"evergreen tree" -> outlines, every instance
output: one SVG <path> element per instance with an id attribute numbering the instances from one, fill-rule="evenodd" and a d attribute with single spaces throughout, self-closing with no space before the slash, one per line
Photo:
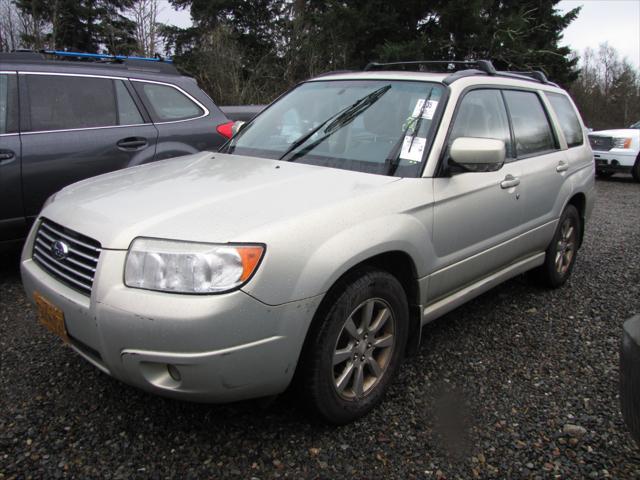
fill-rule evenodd
<path id="1" fill-rule="evenodd" d="M 55 49 L 95 53 L 104 50 L 109 53 L 127 54 L 135 49 L 135 41 L 133 33 L 135 24 L 122 13 L 124 9 L 131 6 L 135 0 L 56 0 L 52 1 L 38 0 L 16 0 L 17 7 L 24 13 L 50 26 L 50 32 L 43 38 L 25 38 L 26 43 L 31 44 L 37 49 L 47 46 Z"/>
<path id="2" fill-rule="evenodd" d="M 189 9 L 195 26 L 184 30 L 173 28 L 165 30 L 169 48 L 175 49 L 177 62 L 196 76 L 216 82 L 225 72 L 216 70 L 213 64 L 206 65 L 198 61 L 211 56 L 207 49 L 216 47 L 211 42 L 213 29 L 219 39 L 224 36 L 224 44 L 240 56 L 233 70 L 236 80 L 253 84 L 245 92 L 262 92 L 261 101 L 265 101 L 296 82 L 326 70 L 362 68 L 369 62 L 425 59 L 444 60 L 491 59 L 498 69 L 525 70 L 540 69 L 555 81 L 566 85 L 577 77 L 577 60 L 567 47 L 561 47 L 562 32 L 578 15 L 579 7 L 563 15 L 555 9 L 560 0 L 406 0 L 399 2 L 384 0 L 263 0 L 170 0 L 175 7 Z M 231 98 L 230 101 L 257 101 L 252 98 Z"/>

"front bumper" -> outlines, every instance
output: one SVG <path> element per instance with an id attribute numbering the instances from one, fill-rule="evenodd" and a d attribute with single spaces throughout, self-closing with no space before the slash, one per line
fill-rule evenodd
<path id="1" fill-rule="evenodd" d="M 36 291 L 63 311 L 72 348 L 104 372 L 128 384 L 165 396 L 205 402 L 225 402 L 276 394 L 285 390 L 292 378 L 308 327 L 322 296 L 270 307 L 241 291 L 218 295 L 179 295 L 128 288 L 122 283 L 126 251 L 103 249 L 98 264 L 91 297 L 78 292 L 54 279 L 31 259 L 33 232 L 25 245 L 21 266 L 24 287 L 30 299 Z"/>
<path id="2" fill-rule="evenodd" d="M 636 160 L 637 153 L 629 150 L 617 149 L 613 149 L 609 151 L 593 151 L 595 165 L 597 171 L 606 172 L 630 172 Z"/>

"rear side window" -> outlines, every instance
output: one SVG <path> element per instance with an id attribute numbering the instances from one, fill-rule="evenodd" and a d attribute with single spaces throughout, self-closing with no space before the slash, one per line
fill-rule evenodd
<path id="1" fill-rule="evenodd" d="M 540 100 L 536 93 L 532 92 L 505 90 L 504 94 L 508 109 L 511 116 L 516 146 L 516 153 L 518 157 L 528 156 L 538 153 L 555 150 L 555 141 L 546 113 Z"/>
<path id="2" fill-rule="evenodd" d="M 0 134 L 15 133 L 18 131 L 18 108 L 16 82 L 16 75 L 0 74 Z"/>
<path id="3" fill-rule="evenodd" d="M 196 103 L 179 90 L 171 86 L 144 82 L 134 82 L 136 88 L 146 99 L 152 111 L 152 115 L 156 122 L 184 120 L 202 116 L 204 112 Z"/>
<path id="4" fill-rule="evenodd" d="M 501 140 L 505 142 L 507 157 L 512 158 L 511 140 L 508 119 L 500 90 L 488 89 L 486 90 L 474 90 L 464 96 L 459 106 L 450 138 L 450 144 L 457 138 L 462 137 L 487 138 Z"/>
<path id="5" fill-rule="evenodd" d="M 30 131 L 45 131 L 131 125 L 145 123 L 123 81 L 105 78 L 59 75 L 27 75 L 25 77 L 28 90 Z"/>
<path id="6" fill-rule="evenodd" d="M 569 148 L 581 145 L 583 144 L 583 131 L 575 111 L 570 101 L 564 94 L 552 93 L 547 92 L 546 95 L 554 110 L 558 118 L 562 130 L 566 139 Z"/>
<path id="7" fill-rule="evenodd" d="M 43 131 L 112 126 L 117 125 L 117 117 L 114 82 L 110 79 L 86 77 L 43 75 L 25 75 L 29 94 L 29 117 L 32 131 Z"/>

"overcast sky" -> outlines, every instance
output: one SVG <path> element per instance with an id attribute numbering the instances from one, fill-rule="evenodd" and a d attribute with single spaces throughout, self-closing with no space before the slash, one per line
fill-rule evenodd
<path id="1" fill-rule="evenodd" d="M 640 0 L 563 0 L 557 6 L 562 12 L 566 12 L 578 6 L 583 6 L 577 19 L 565 30 L 562 44 L 566 44 L 581 54 L 587 46 L 596 49 L 601 43 L 606 42 L 618 50 L 622 57 L 626 57 L 636 68 L 640 69 Z M 188 10 L 174 11 L 167 0 L 160 0 L 162 8 L 159 16 L 161 22 L 184 27 L 191 25 L 191 18 Z"/>
<path id="2" fill-rule="evenodd" d="M 640 0 L 563 0 L 557 5 L 561 11 L 566 12 L 578 6 L 583 6 L 577 19 L 565 30 L 563 43 L 582 54 L 586 47 L 596 48 L 602 43 L 607 42 L 638 69 L 640 69 Z"/>

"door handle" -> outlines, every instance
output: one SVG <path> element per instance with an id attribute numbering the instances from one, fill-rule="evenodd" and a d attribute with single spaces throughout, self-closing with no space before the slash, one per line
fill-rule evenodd
<path id="1" fill-rule="evenodd" d="M 14 159 L 15 155 L 16 154 L 12 151 L 8 150 L 0 150 L 0 166 L 9 163 Z"/>
<path id="2" fill-rule="evenodd" d="M 118 147 L 123 150 L 139 150 L 146 147 L 149 144 L 145 138 L 137 137 L 129 137 L 121 140 L 116 143 Z"/>
<path id="3" fill-rule="evenodd" d="M 569 164 L 564 161 L 560 161 L 557 166 L 556 168 L 556 172 L 560 173 L 561 172 L 567 171 L 569 168 Z"/>
<path id="4" fill-rule="evenodd" d="M 511 175 L 512 174 L 508 174 L 505 178 L 500 184 L 501 189 L 508 189 L 519 185 L 520 183 L 520 179 Z"/>

